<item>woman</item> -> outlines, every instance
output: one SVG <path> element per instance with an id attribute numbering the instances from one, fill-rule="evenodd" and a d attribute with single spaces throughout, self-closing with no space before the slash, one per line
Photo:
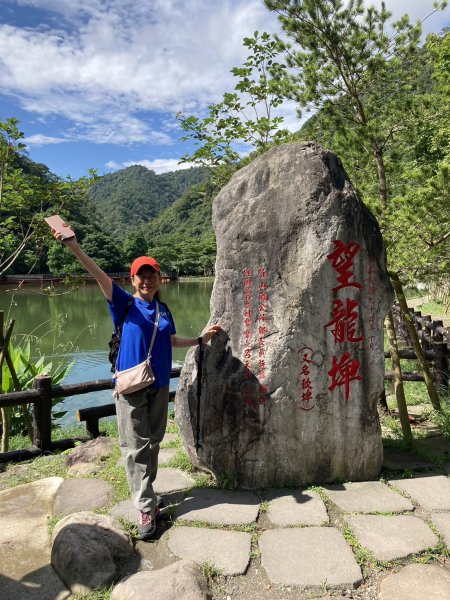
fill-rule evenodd
<path id="1" fill-rule="evenodd" d="M 130 273 L 134 294 L 130 294 L 118 286 L 79 246 L 75 237 L 63 241 L 60 231 L 52 230 L 54 237 L 68 248 L 91 275 L 95 278 L 107 300 L 116 331 L 123 324 L 116 369 L 120 371 L 133 367 L 146 359 L 154 329 L 157 303 L 159 310 L 159 320 L 150 363 L 156 379 L 152 385 L 130 394 L 119 394 L 116 401 L 116 408 L 120 442 L 133 501 L 140 512 L 139 539 L 149 539 L 154 535 L 159 508 L 152 484 L 157 474 L 159 447 L 165 432 L 167 418 L 172 357 L 172 347 L 187 347 L 209 342 L 220 329 L 218 325 L 211 326 L 198 338 L 186 338 L 177 336 L 173 319 L 168 307 L 159 301 L 159 291 L 161 284 L 160 266 L 154 258 L 145 256 L 137 258 L 131 265 Z"/>

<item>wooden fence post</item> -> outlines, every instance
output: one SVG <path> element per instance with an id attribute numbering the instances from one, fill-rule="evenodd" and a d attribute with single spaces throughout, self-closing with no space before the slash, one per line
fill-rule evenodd
<path id="1" fill-rule="evenodd" d="M 439 330 L 443 328 L 443 320 L 433 321 L 433 328 L 434 336 L 433 334 L 432 344 L 434 356 L 433 363 L 434 361 L 434 371 L 436 384 L 442 388 L 447 388 L 449 385 L 449 351 L 443 335 Z"/>
<path id="2" fill-rule="evenodd" d="M 393 273 L 389 273 L 392 283 L 396 293 L 397 299 L 403 314 L 413 345 L 416 355 L 422 370 L 429 397 L 434 409 L 440 412 L 440 399 L 433 382 L 429 367 L 427 363 L 420 343 L 418 334 L 414 326 L 413 319 L 409 311 L 400 280 L 397 274 Z"/>
<path id="3" fill-rule="evenodd" d="M 390 348 L 394 393 L 396 398 L 402 430 L 403 437 L 407 445 L 411 445 L 413 439 L 406 402 L 402 377 L 400 361 L 397 344 L 394 320 L 391 309 L 387 315 L 385 321 L 387 335 L 389 340 Z"/>
<path id="4" fill-rule="evenodd" d="M 52 388 L 52 380 L 50 376 L 46 375 L 38 375 L 33 381 L 33 388 L 37 390 L 41 398 L 34 403 L 33 430 L 33 443 L 37 448 L 43 452 L 52 451 L 51 432 Z"/>

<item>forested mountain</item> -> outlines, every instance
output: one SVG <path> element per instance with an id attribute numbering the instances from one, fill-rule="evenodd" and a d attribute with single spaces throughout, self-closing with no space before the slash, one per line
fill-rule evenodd
<path id="1" fill-rule="evenodd" d="M 168 272 L 174 272 L 178 274 L 198 274 L 209 275 L 213 274 L 216 251 L 216 243 L 211 221 L 212 203 L 215 196 L 220 188 L 211 179 L 192 187 L 176 202 L 156 219 L 143 228 L 143 233 L 148 245 L 148 250 L 151 255 L 157 256 L 163 269 Z"/>
<path id="2" fill-rule="evenodd" d="M 181 197 L 186 190 L 205 179 L 208 174 L 207 169 L 200 167 L 176 171 L 157 175 L 151 170 L 139 165 L 134 165 L 125 169 L 100 177 L 94 184 L 89 193 L 89 199 L 95 207 L 100 220 L 100 225 L 105 232 L 112 234 L 119 232 L 129 231 L 137 226 L 147 223 L 156 217 L 176 200 Z"/>

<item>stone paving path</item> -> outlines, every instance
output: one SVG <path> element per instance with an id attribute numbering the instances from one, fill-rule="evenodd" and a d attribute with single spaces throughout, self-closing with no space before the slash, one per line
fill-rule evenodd
<path id="1" fill-rule="evenodd" d="M 381 600 L 450 599 L 450 566 L 444 554 L 450 547 L 450 479 L 445 475 L 419 473 L 410 478 L 322 486 L 314 489 L 264 490 L 258 493 L 193 487 L 195 478 L 173 467 L 161 467 L 154 488 L 174 505 L 173 523 L 162 527 L 156 540 L 149 544 L 137 543 L 138 570 L 157 574 L 157 569 L 183 559 L 210 565 L 219 570 L 232 588 L 233 577 L 247 577 L 256 570 L 259 588 L 238 597 L 250 600 L 270 598 L 305 599 L 326 589 L 330 598 L 348 597 Z M 109 514 L 135 521 L 138 513 L 129 500 L 110 506 L 111 486 L 100 479 L 80 477 L 66 480 L 53 477 L 0 492 L 0 600 L 63 600 L 71 596 L 50 565 L 50 552 L 47 530 L 47 519 L 80 511 L 108 507 Z M 378 585 L 363 593 L 361 585 L 367 575 L 367 565 L 362 569 L 355 558 L 362 552 L 386 571 L 378 579 Z M 441 553 L 439 561 L 433 564 L 414 564 L 414 558 L 438 547 Z M 235 598 L 225 592 L 213 589 L 213 598 Z M 157 565 L 148 557 L 152 553 L 162 563 Z M 162 453 L 161 462 L 167 462 L 167 456 Z M 263 583 L 268 590 L 264 596 Z"/>

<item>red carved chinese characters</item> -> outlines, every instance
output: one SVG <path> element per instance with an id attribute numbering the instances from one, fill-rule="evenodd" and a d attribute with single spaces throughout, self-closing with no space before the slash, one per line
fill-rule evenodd
<path id="1" fill-rule="evenodd" d="M 333 362 L 332 367 L 328 373 L 332 379 L 332 384 L 328 387 L 329 391 L 333 391 L 338 386 L 344 386 L 346 400 L 348 400 L 350 389 L 350 382 L 363 379 L 357 374 L 360 366 L 358 359 L 352 359 L 349 352 L 345 352 L 339 359 L 335 356 L 333 356 Z"/>
<path id="2" fill-rule="evenodd" d="M 258 316 L 258 346 L 259 364 L 258 362 L 260 384 L 259 389 L 259 403 L 264 405 L 267 401 L 267 387 L 264 385 L 266 377 L 266 364 L 265 360 L 266 350 L 266 346 L 265 337 L 267 333 L 267 328 L 266 324 L 267 320 L 267 309 L 268 295 L 267 276 L 266 269 L 262 267 L 259 270 L 259 292 L 258 299 L 259 303 Z"/>
<path id="3" fill-rule="evenodd" d="M 252 346 L 252 312 L 252 279 L 253 273 L 251 269 L 244 269 L 244 310 L 243 314 L 244 334 L 244 377 L 246 381 L 243 386 L 244 403 L 249 406 L 260 404 L 264 405 L 267 401 L 268 390 L 265 384 L 266 378 L 266 339 L 267 332 L 268 290 L 266 269 L 261 267 L 258 272 L 259 276 L 258 289 L 257 332 L 256 330 L 257 346 L 254 350 Z M 257 379 L 253 373 L 257 374 Z"/>
<path id="4" fill-rule="evenodd" d="M 331 329 L 335 344 L 342 344 L 346 342 L 357 343 L 364 340 L 364 334 L 357 330 L 360 316 L 359 309 L 359 301 L 353 298 L 345 297 L 344 299 L 337 298 L 333 300 L 332 320 L 323 327 Z M 337 273 L 337 280 L 340 285 L 331 289 L 335 291 L 347 288 L 354 288 L 361 289 L 362 285 L 354 280 L 353 262 L 360 249 L 360 244 L 351 242 L 347 245 L 341 240 L 334 240 L 335 249 L 327 257 L 331 262 L 332 267 Z M 344 387 L 346 402 L 349 398 L 351 382 L 363 379 L 359 374 L 360 364 L 358 359 L 352 358 L 349 352 L 345 351 L 342 355 L 334 355 L 332 359 L 332 365 L 328 373 L 331 379 L 331 383 L 327 390 L 332 391 L 337 387 Z"/>
<path id="5" fill-rule="evenodd" d="M 375 323 L 376 315 L 375 287 L 374 270 L 374 261 L 371 257 L 369 260 L 368 279 L 368 287 L 367 291 L 368 303 L 369 316 L 368 321 L 368 335 L 369 347 L 372 351 L 375 349 L 376 331 L 376 327 Z"/>
<path id="6" fill-rule="evenodd" d="M 333 320 L 328 323 L 325 328 L 333 326 L 332 332 L 336 343 L 342 343 L 346 340 L 353 342 L 358 342 L 364 340 L 364 335 L 357 336 L 356 332 L 357 322 L 359 318 L 358 306 L 359 306 L 358 302 L 347 297 L 345 305 L 341 299 L 336 299 L 333 301 L 334 307 L 332 313 Z"/>
<path id="7" fill-rule="evenodd" d="M 312 403 L 313 397 L 313 385 L 310 376 L 311 375 L 310 366 L 312 362 L 312 349 L 308 347 L 304 347 L 299 350 L 301 361 L 300 395 L 300 404 L 299 408 L 304 411 L 310 411 L 314 408 L 314 404 Z"/>
<path id="8" fill-rule="evenodd" d="M 333 241 L 335 248 L 333 252 L 326 257 L 332 262 L 332 266 L 338 274 L 337 280 L 341 284 L 333 288 L 333 292 L 346 287 L 351 287 L 362 288 L 361 284 L 350 280 L 353 276 L 353 259 L 360 249 L 360 245 L 351 241 L 346 247 L 340 239 Z"/>
<path id="9" fill-rule="evenodd" d="M 249 380 L 252 378 L 251 367 L 251 326 L 252 322 L 251 315 L 251 283 L 252 269 L 244 269 L 244 310 L 243 314 L 244 332 L 244 363 L 245 367 L 244 372 L 244 378 L 246 382 L 243 387 L 244 403 L 247 405 L 253 405 L 253 387 Z"/>

